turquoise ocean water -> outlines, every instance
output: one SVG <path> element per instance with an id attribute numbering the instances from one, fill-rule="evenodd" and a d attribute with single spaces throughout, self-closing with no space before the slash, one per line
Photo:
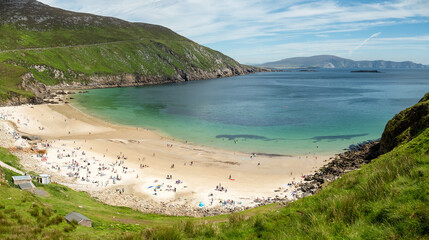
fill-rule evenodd
<path id="1" fill-rule="evenodd" d="M 387 121 L 400 111 L 416 103 L 429 89 L 429 70 L 383 70 L 383 73 L 353 73 L 348 70 L 318 70 L 314 72 L 301 72 L 297 71 L 265 73 L 260 73 L 235 77 L 156 86 L 101 89 L 91 90 L 86 93 L 77 95 L 73 103 L 77 107 L 87 113 L 115 123 L 148 128 L 178 139 L 206 146 L 239 151 L 278 154 L 304 154 L 311 152 L 330 154 L 339 152 L 351 145 L 367 140 L 380 138 Z"/>

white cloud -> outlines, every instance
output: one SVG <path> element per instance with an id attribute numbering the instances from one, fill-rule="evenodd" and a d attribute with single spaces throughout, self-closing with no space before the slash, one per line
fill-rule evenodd
<path id="1" fill-rule="evenodd" d="M 258 62 L 274 60 L 295 54 L 315 55 L 320 52 L 345 55 L 353 53 L 358 55 L 383 41 L 391 43 L 400 42 L 404 44 L 407 40 L 408 47 L 423 40 L 413 39 L 402 32 L 396 35 L 401 36 L 402 40 L 398 38 L 384 39 L 374 36 L 365 40 L 357 39 L 355 33 L 362 30 L 375 29 L 387 36 L 395 36 L 376 28 L 402 24 L 427 23 L 429 19 L 429 0 L 392 0 L 388 1 L 378 0 L 367 3 L 357 1 L 335 0 L 143 0 L 38 0 L 56 7 L 108 16 L 112 16 L 131 21 L 144 22 L 166 26 L 174 31 L 199 43 L 214 46 L 227 45 L 229 40 L 238 40 L 254 48 L 243 49 L 244 47 L 218 49 L 240 61 L 251 62 Z M 339 34 L 344 38 L 349 33 L 349 39 L 341 40 L 335 40 Z M 378 46 L 385 49 L 389 46 Z M 313 42 L 312 37 L 319 40 Z M 357 52 L 362 46 L 366 47 Z M 329 38 L 322 37 L 329 34 Z M 420 33 L 424 35 L 429 31 Z M 261 52 L 265 49 L 269 52 Z"/>
<path id="2" fill-rule="evenodd" d="M 353 49 L 349 51 L 349 53 L 350 55 L 354 53 L 353 52 L 357 50 L 363 46 L 371 39 L 380 35 L 382 33 L 380 32 L 376 33 L 373 34 L 362 42 L 357 46 Z"/>
<path id="3" fill-rule="evenodd" d="M 363 40 L 352 38 L 354 39 L 338 40 L 333 40 L 327 39 L 323 40 L 317 39 L 313 41 L 286 43 L 284 44 L 268 45 L 249 51 L 245 49 L 233 49 L 228 54 L 241 56 L 239 60 L 254 63 L 259 63 L 273 61 L 291 57 L 309 56 L 327 54 L 337 55 L 341 57 L 349 58 L 349 50 L 356 47 L 356 42 L 359 42 Z M 429 35 L 418 36 L 393 38 L 375 38 L 371 41 L 367 41 L 365 47 L 365 51 L 369 51 L 377 54 L 365 55 L 358 54 L 352 59 L 359 60 L 375 60 L 384 58 L 382 53 L 390 52 L 397 53 L 401 50 L 420 52 L 429 52 Z M 385 59 L 383 60 L 392 60 L 401 61 L 410 60 L 409 52 L 403 56 L 399 55 L 395 58 Z M 421 60 L 414 60 L 417 62 L 422 62 L 423 57 L 417 57 Z M 355 57 L 359 57 L 361 59 L 355 59 Z"/>
<path id="4" fill-rule="evenodd" d="M 373 23 L 368 21 L 374 21 L 379 25 L 388 25 L 404 19 L 422 16 L 429 17 L 429 0 L 402 0 L 373 3 L 346 5 L 340 1 L 326 0 L 309 2 L 292 0 L 286 1 L 240 0 L 147 0 L 143 1 L 127 0 L 77 0 L 73 1 L 67 0 L 40 0 L 44 2 L 56 6 L 86 12 L 117 17 L 132 21 L 139 21 L 163 25 L 183 35 L 203 44 L 215 41 L 246 38 L 258 36 L 264 36 L 293 31 L 346 31 L 350 29 L 359 29 L 371 27 Z"/>

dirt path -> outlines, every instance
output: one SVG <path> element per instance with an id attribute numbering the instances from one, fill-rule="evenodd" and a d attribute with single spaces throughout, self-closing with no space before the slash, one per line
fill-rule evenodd
<path id="1" fill-rule="evenodd" d="M 0 162 L 0 166 L 4 168 L 6 168 L 19 174 L 23 175 L 25 174 L 21 171 L 13 167 L 12 167 L 5 163 L 1 161 Z"/>
<path id="2" fill-rule="evenodd" d="M 122 40 L 120 41 L 116 41 L 100 43 L 88 44 L 73 45 L 63 46 L 48 47 L 38 48 L 37 47 L 33 48 L 12 49 L 8 50 L 0 50 L 0 54 L 3 53 L 21 51 L 42 50 L 55 49 L 60 49 L 71 48 L 80 47 L 95 46 L 106 45 L 110 44 L 126 42 L 131 41 L 129 42 L 138 41 L 140 40 Z"/>

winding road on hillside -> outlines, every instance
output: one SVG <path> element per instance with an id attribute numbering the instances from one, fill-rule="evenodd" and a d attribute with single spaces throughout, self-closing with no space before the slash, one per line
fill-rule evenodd
<path id="1" fill-rule="evenodd" d="M 17 49 L 1 50 L 0 48 L 0 54 L 3 53 L 13 52 L 22 51 L 40 50 L 59 49 L 74 48 L 78 47 L 82 47 L 97 46 L 113 44 L 117 43 L 130 42 L 139 42 L 145 39 L 137 39 L 135 40 L 125 40 L 106 42 L 99 43 L 85 44 L 74 45 L 60 46 L 49 47 L 35 48 L 23 48 Z M 154 40 L 156 41 L 158 39 L 151 39 L 149 40 Z M 180 41 L 184 41 L 182 40 L 177 40 Z"/>
<path id="2" fill-rule="evenodd" d="M 19 51 L 40 50 L 59 49 L 71 48 L 78 47 L 96 46 L 112 44 L 116 43 L 129 42 L 141 41 L 139 40 L 122 40 L 120 41 L 116 41 L 99 43 L 87 44 L 74 45 L 60 46 L 49 47 L 37 48 L 28 48 L 14 49 L 4 50 L 0 50 L 0 53 L 14 52 Z"/>

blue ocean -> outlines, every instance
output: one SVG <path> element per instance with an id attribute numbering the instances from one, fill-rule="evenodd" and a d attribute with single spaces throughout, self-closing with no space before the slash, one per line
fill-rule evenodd
<path id="1" fill-rule="evenodd" d="M 78 94 L 73 104 L 85 112 L 114 123 L 148 128 L 175 139 L 201 145 L 244 152 L 294 155 L 311 153 L 326 154 L 338 153 L 351 145 L 380 138 L 387 121 L 400 111 L 418 102 L 429 89 L 429 70 L 383 70 L 379 73 L 354 73 L 350 69 L 344 70 L 318 69 L 314 72 L 304 72 L 297 70 L 261 73 L 220 79 L 215 79 L 154 86 L 100 89 L 90 90 L 86 93 Z"/>

